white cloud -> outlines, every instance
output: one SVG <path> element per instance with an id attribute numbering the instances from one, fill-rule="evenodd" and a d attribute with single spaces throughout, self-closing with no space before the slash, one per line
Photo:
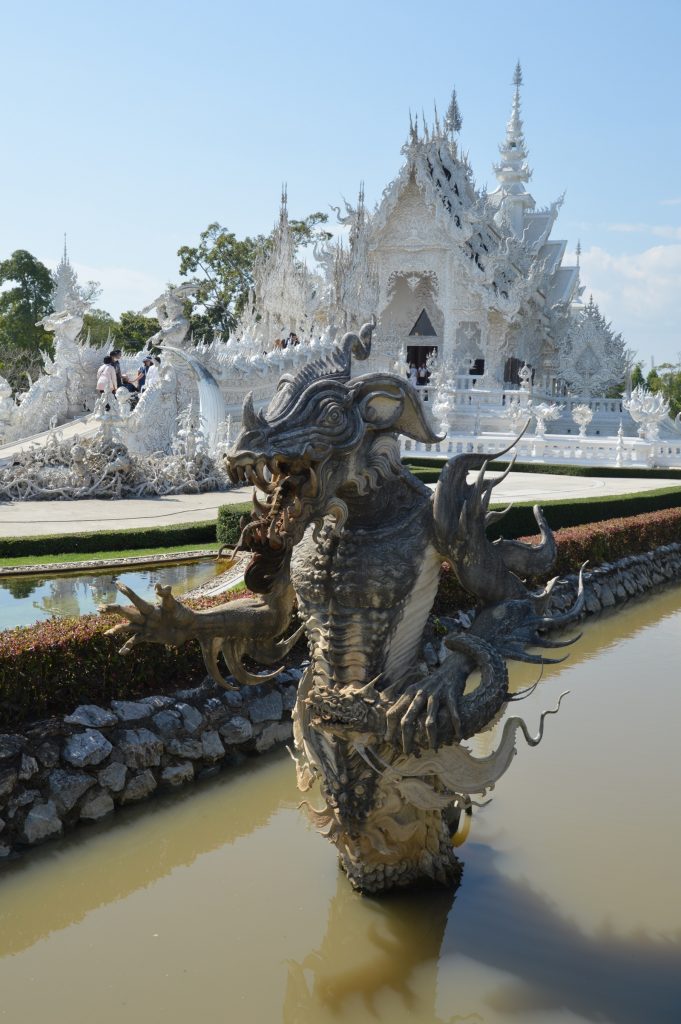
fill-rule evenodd
<path id="1" fill-rule="evenodd" d="M 675 198 L 671 198 L 660 200 L 660 205 L 667 206 L 681 206 L 681 197 L 677 197 Z"/>
<path id="2" fill-rule="evenodd" d="M 585 297 L 592 293 L 602 312 L 624 336 L 627 344 L 636 349 L 640 357 L 647 358 L 654 354 L 656 361 L 675 360 L 681 350 L 681 244 L 656 245 L 638 253 L 614 256 L 598 246 L 583 252 L 581 257 L 582 283 L 586 285 Z"/>
<path id="3" fill-rule="evenodd" d="M 676 227 L 669 225 L 650 225 L 642 223 L 613 223 L 607 225 L 607 229 L 614 232 L 629 233 L 638 233 L 649 234 L 657 237 L 681 240 L 681 227 Z"/>

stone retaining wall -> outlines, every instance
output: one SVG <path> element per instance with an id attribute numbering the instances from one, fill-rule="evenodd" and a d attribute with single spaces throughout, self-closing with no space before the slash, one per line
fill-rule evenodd
<path id="1" fill-rule="evenodd" d="M 0 734 L 0 859 L 57 835 L 79 822 L 102 819 L 119 806 L 142 800 L 161 788 L 172 789 L 213 774 L 247 754 L 261 752 L 291 738 L 291 714 L 302 669 L 291 668 L 271 683 L 227 692 L 210 681 L 196 688 L 165 696 L 150 696 L 137 701 L 113 701 L 108 708 L 85 704 L 64 718 L 55 718 L 34 725 L 21 734 Z M 681 580 L 681 544 L 671 544 L 642 555 L 631 556 L 585 573 L 585 614 L 593 614 L 625 602 L 663 584 Z M 577 576 L 570 576 L 556 589 L 550 605 L 555 612 L 571 606 L 577 593 Z"/>
<path id="2" fill-rule="evenodd" d="M 83 705 L 66 717 L 46 720 L 26 729 L 24 733 L 0 734 L 0 859 L 60 834 L 80 821 L 96 821 L 112 813 L 117 807 L 144 799 L 159 789 L 172 789 L 211 775 L 251 753 L 259 753 L 292 738 L 291 714 L 302 669 L 291 669 L 281 673 L 273 683 L 227 691 L 208 680 L 199 687 L 169 696 L 153 696 L 134 701 L 112 701 L 110 706 Z"/>
<path id="3" fill-rule="evenodd" d="M 584 615 L 594 614 L 625 603 L 631 598 L 642 595 L 661 585 L 681 581 L 681 542 L 662 546 L 650 552 L 628 556 L 613 563 L 605 563 L 590 571 L 584 573 L 585 609 Z M 565 576 L 554 593 L 550 605 L 550 611 L 563 611 L 573 603 L 577 593 L 578 575 Z"/>

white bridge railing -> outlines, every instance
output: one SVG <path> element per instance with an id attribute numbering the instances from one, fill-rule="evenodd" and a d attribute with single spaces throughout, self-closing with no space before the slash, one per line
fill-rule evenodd
<path id="1" fill-rule="evenodd" d="M 674 441 L 658 440 L 651 442 L 632 437 L 581 437 L 577 435 L 546 434 L 542 436 L 526 435 L 503 457 L 507 460 L 516 454 L 518 461 L 533 461 L 545 463 L 608 466 L 631 466 L 643 468 L 662 467 L 681 468 L 681 435 Z M 450 434 L 440 443 L 428 445 L 405 438 L 401 438 L 403 455 L 419 455 L 447 459 L 459 453 L 477 453 L 491 456 L 505 449 L 512 441 L 512 434 L 484 433 L 476 437 L 466 434 Z"/>

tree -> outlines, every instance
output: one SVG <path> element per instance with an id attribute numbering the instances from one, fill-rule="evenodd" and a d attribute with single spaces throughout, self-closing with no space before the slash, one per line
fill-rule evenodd
<path id="1" fill-rule="evenodd" d="M 260 235 L 241 239 L 215 221 L 202 232 L 197 246 L 183 246 L 177 251 L 180 258 L 180 276 L 197 275 L 196 299 L 191 308 L 191 325 L 195 338 L 209 340 L 219 334 L 227 338 L 236 325 L 245 307 L 249 292 L 254 287 L 253 270 L 257 258 L 270 250 L 277 229 L 268 236 Z M 296 250 L 317 240 L 331 235 L 320 230 L 320 226 L 328 219 L 326 213 L 316 212 L 301 220 L 288 221 L 288 229 L 295 242 Z"/>
<path id="2" fill-rule="evenodd" d="M 669 363 L 661 364 L 651 370 L 646 381 L 647 387 L 654 392 L 661 392 L 670 404 L 670 416 L 675 417 L 681 410 L 681 361 L 675 364 Z"/>
<path id="3" fill-rule="evenodd" d="M 111 336 L 111 340 L 118 326 L 117 322 L 107 311 L 99 309 L 91 309 L 84 315 L 83 320 L 82 338 L 87 339 L 92 346 L 101 347 L 105 345 Z"/>
<path id="4" fill-rule="evenodd" d="M 158 321 L 134 311 L 126 311 L 121 314 L 119 323 L 114 327 L 114 336 L 117 346 L 130 351 L 140 351 L 151 337 L 159 331 Z"/>
<path id="5" fill-rule="evenodd" d="M 16 250 L 10 257 L 0 263 L 0 370 L 15 388 L 24 386 L 26 375 L 38 372 L 42 364 L 41 350 L 52 351 L 52 340 L 41 327 L 36 326 L 37 322 L 52 311 L 51 299 L 53 287 L 52 277 L 47 267 L 26 250 Z"/>
<path id="6" fill-rule="evenodd" d="M 642 362 L 637 362 L 632 369 L 631 378 L 631 383 L 632 389 L 637 387 L 645 383 L 645 378 L 642 371 Z"/>

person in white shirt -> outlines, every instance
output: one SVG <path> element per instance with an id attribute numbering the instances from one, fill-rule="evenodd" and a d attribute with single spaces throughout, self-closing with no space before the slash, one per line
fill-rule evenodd
<path id="1" fill-rule="evenodd" d="M 115 394 L 117 386 L 117 377 L 115 368 L 111 356 L 105 356 L 102 363 L 98 369 L 97 376 L 96 388 L 99 394 L 105 393 L 108 395 Z"/>
<path id="2" fill-rule="evenodd" d="M 151 385 L 159 382 L 160 378 L 159 372 L 160 362 L 160 358 L 155 357 L 153 362 L 146 371 L 145 390 L 148 390 Z"/>

